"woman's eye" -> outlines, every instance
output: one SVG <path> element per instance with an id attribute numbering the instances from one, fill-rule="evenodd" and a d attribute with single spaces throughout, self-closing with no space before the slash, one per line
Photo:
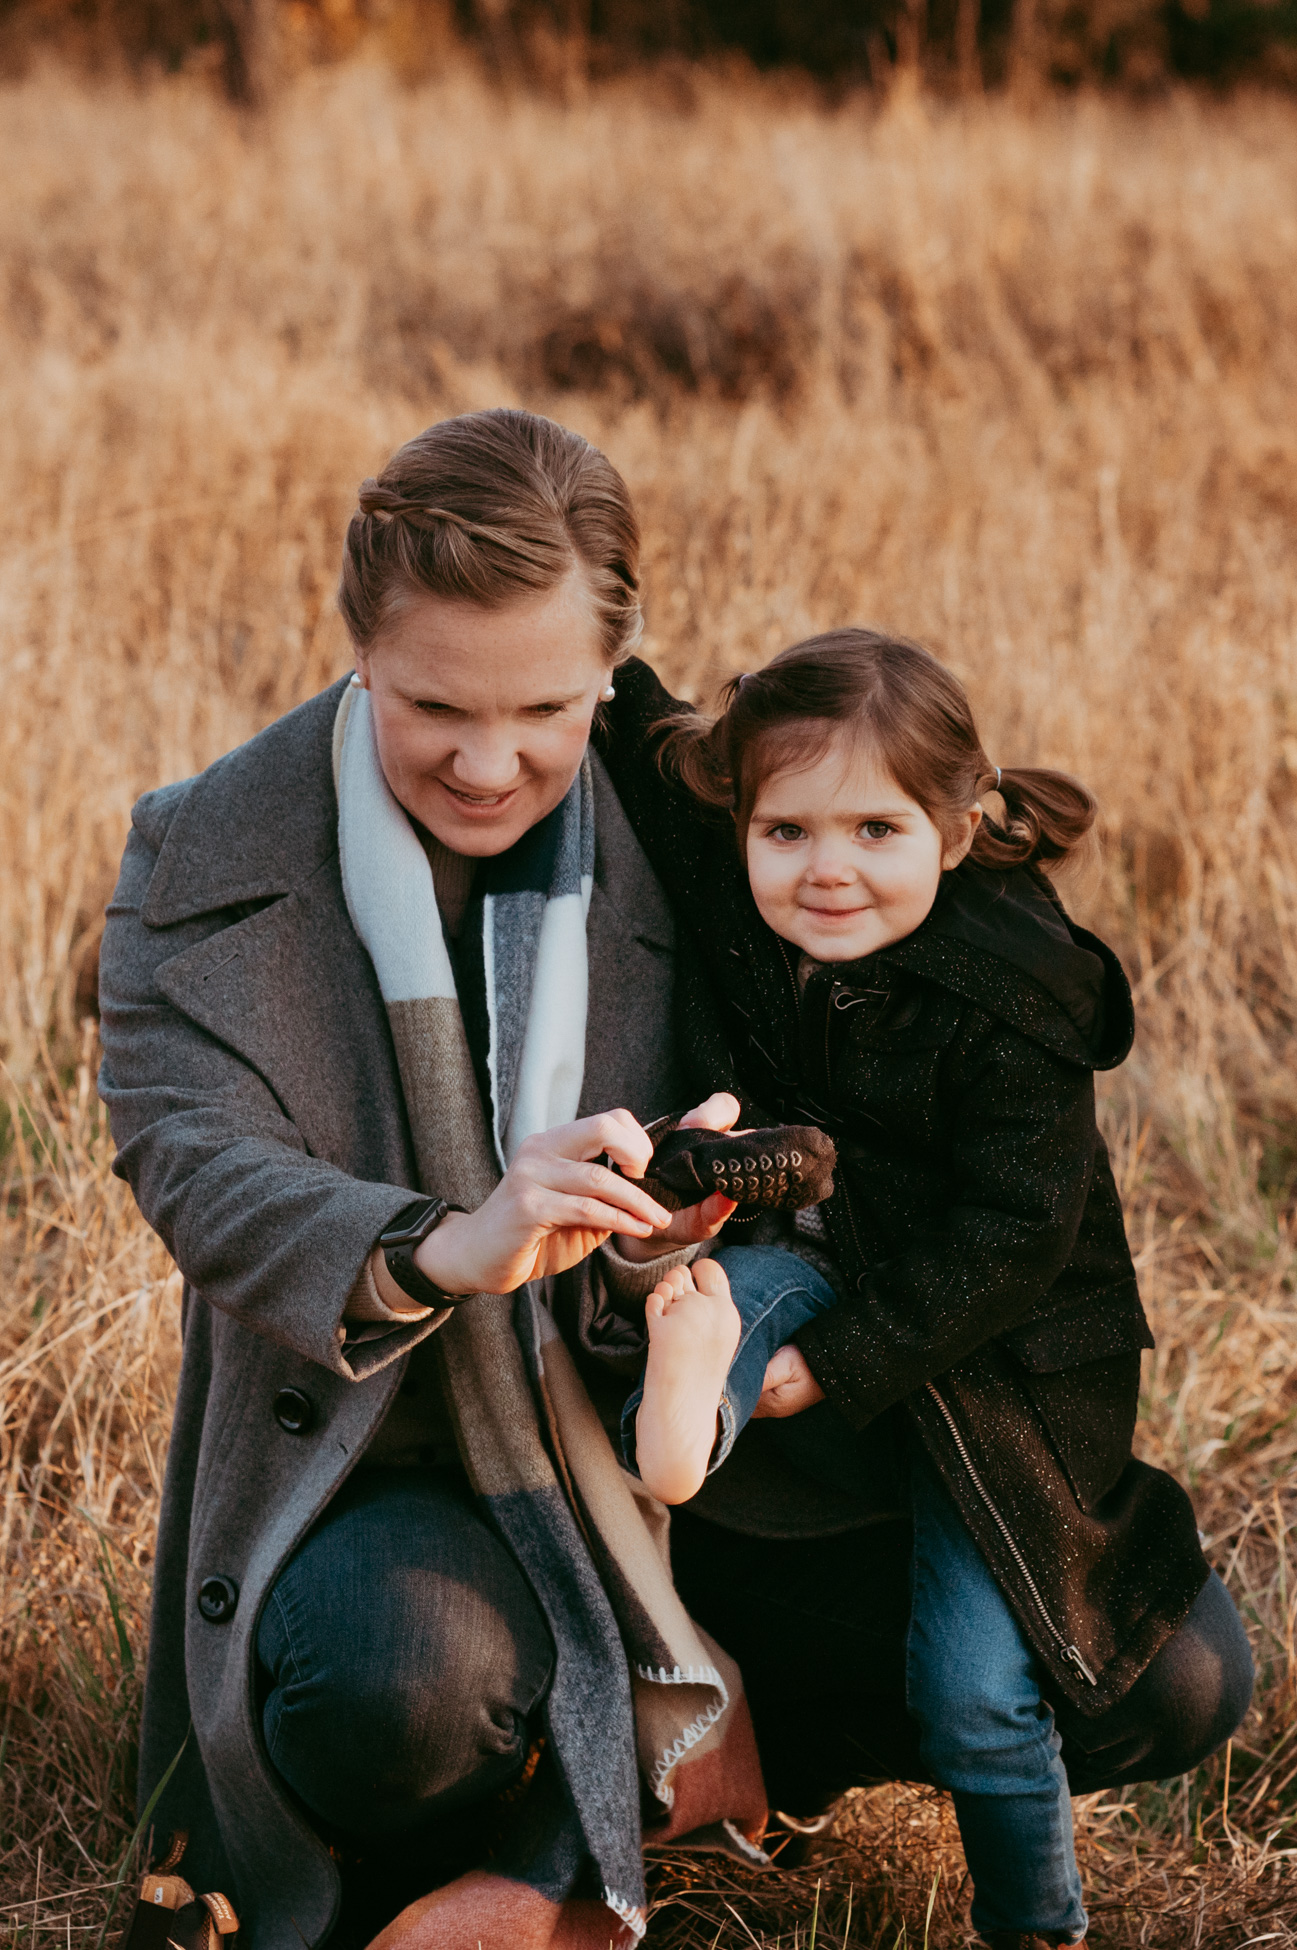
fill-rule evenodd
<path id="1" fill-rule="evenodd" d="M 882 821 L 868 821 L 863 823 L 861 830 L 866 837 L 872 840 L 882 840 L 888 837 L 893 830 L 889 823 Z"/>

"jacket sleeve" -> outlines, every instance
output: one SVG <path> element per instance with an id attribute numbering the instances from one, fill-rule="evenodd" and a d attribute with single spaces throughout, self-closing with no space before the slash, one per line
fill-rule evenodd
<path id="1" fill-rule="evenodd" d="M 1072 1254 L 1089 1194 L 1097 1148 L 1092 1073 L 1067 1063 L 1006 1026 L 994 1023 L 957 1062 L 959 1074 L 953 1093 L 953 1137 L 948 1188 L 942 1209 L 908 1249 L 866 1267 L 855 1292 L 799 1331 L 795 1339 L 826 1395 L 857 1429 L 1037 1311 Z M 869 1188 L 857 1185 L 855 1200 L 868 1200 Z M 839 1208 L 838 1224 L 852 1219 Z"/>
<path id="2" fill-rule="evenodd" d="M 304 1137 L 254 1068 L 167 1003 L 154 978 L 163 961 L 241 918 L 226 911 L 162 930 L 144 927 L 140 913 L 157 855 L 137 828 L 131 833 L 106 925 L 100 968 L 103 1056 L 99 1082 L 118 1149 L 114 1170 L 130 1184 L 144 1217 L 163 1240 L 189 1284 L 210 1304 L 252 1330 L 347 1379 L 362 1379 L 422 1339 L 446 1318 L 440 1313 L 349 1345 L 342 1315 L 379 1235 L 413 1195 L 407 1186 L 359 1181 L 339 1167 L 308 1152 Z"/>

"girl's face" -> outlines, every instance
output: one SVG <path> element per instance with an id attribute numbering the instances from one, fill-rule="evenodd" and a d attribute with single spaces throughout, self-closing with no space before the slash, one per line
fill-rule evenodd
<path id="1" fill-rule="evenodd" d="M 496 610 L 424 595 L 402 609 L 368 652 L 357 654 L 357 673 L 371 696 L 380 762 L 391 790 L 405 809 L 445 846 L 462 855 L 485 857 L 501 854 L 560 803 L 580 766 L 600 692 L 609 680 L 609 668 L 583 573 L 576 569 L 555 589 Z"/>
<path id="2" fill-rule="evenodd" d="M 747 868 L 754 898 L 762 917 L 777 934 L 822 962 L 844 962 L 866 956 L 909 935 L 925 919 L 935 900 L 942 871 L 955 866 L 969 850 L 982 814 L 977 805 L 964 814 L 954 842 L 948 845 L 924 809 L 900 789 L 874 755 L 840 732 L 810 766 L 772 774 L 760 787 L 746 839 Z"/>

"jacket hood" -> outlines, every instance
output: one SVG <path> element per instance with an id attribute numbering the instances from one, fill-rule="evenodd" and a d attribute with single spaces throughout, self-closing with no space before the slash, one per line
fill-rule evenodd
<path id="1" fill-rule="evenodd" d="M 1072 921 L 1046 877 L 1036 869 L 998 870 L 967 861 L 945 875 L 931 914 L 911 936 L 878 952 L 873 959 L 939 982 L 1067 1060 L 1100 1070 L 1116 1067 L 1130 1051 L 1135 1029 L 1130 988 L 1118 958 L 1104 943 Z"/>

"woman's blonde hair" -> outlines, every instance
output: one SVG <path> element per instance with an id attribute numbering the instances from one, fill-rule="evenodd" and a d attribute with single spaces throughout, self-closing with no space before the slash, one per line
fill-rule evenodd
<path id="1" fill-rule="evenodd" d="M 642 629 L 638 579 L 640 537 L 627 485 L 608 459 L 584 438 L 548 419 L 517 409 L 493 409 L 440 421 L 402 446 L 378 476 L 364 481 L 346 535 L 338 602 L 354 646 L 366 652 L 410 600 L 426 594 L 495 608 L 555 588 L 578 564 L 585 573 L 603 650 L 614 665 L 631 655 Z"/>

